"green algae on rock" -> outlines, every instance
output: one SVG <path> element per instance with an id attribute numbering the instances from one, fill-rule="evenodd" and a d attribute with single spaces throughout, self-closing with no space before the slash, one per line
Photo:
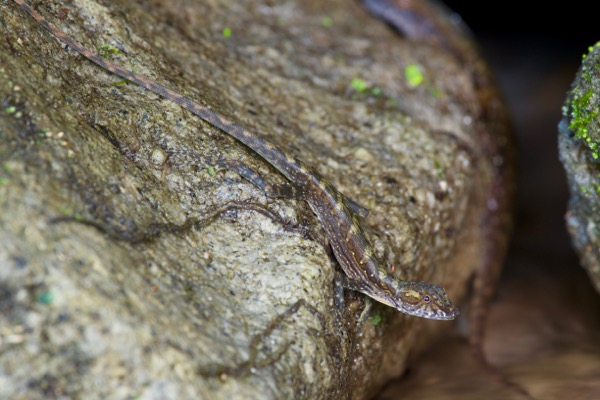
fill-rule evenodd
<path id="1" fill-rule="evenodd" d="M 563 108 L 563 119 L 559 125 L 559 153 L 567 175 L 570 194 L 568 210 L 566 217 L 567 225 L 575 247 L 583 264 L 596 288 L 600 293 L 600 122 L 599 118 L 600 100 L 600 41 L 589 48 L 589 53 L 583 56 L 582 63 Z"/>
<path id="2" fill-rule="evenodd" d="M 599 82 L 597 78 L 597 72 L 600 66 L 599 60 L 600 54 L 600 41 L 589 48 L 589 53 L 583 56 L 583 63 L 563 109 L 563 114 L 568 120 L 568 128 L 574 133 L 576 137 L 583 140 L 589 148 L 594 159 L 599 159 L 599 150 L 600 140 L 598 119 L 600 102 L 598 98 L 598 88 Z"/>

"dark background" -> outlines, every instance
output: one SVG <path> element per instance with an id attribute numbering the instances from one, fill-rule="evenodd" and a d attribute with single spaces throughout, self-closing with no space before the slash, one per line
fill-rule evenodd
<path id="1" fill-rule="evenodd" d="M 497 36 L 507 40 L 514 40 L 518 41 L 524 38 L 534 38 L 550 42 L 560 46 L 569 47 L 578 43 L 586 48 L 599 40 L 599 34 L 597 13 L 593 9 L 584 6 L 583 2 L 567 2 L 552 4 L 547 2 L 542 6 L 526 1 L 476 2 L 446 1 L 445 4 L 452 10 L 458 13 L 467 24 L 477 35 L 486 36 Z"/>
<path id="2" fill-rule="evenodd" d="M 450 2 L 446 5 L 459 14 L 472 31 L 484 55 L 491 65 L 512 114 L 517 141 L 519 160 L 519 176 L 515 234 L 511 248 L 511 255 L 524 253 L 536 262 L 528 263 L 527 268 L 540 269 L 539 273 L 548 273 L 550 269 L 562 270 L 559 276 L 564 277 L 563 273 L 573 273 L 575 278 L 585 278 L 577 266 L 578 262 L 571 248 L 564 221 L 568 194 L 565 174 L 558 157 L 557 140 L 557 125 L 562 117 L 561 108 L 581 62 L 582 55 L 587 53 L 588 47 L 600 40 L 600 31 L 596 13 L 581 6 L 581 2 L 538 5 L 526 1 L 482 2 Z M 505 274 L 511 274 L 514 265 L 508 260 Z"/>

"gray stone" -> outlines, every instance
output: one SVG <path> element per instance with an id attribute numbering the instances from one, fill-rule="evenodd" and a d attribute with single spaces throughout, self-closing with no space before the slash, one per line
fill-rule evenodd
<path id="1" fill-rule="evenodd" d="M 264 160 L 217 129 L 151 93 L 109 74 L 60 44 L 9 0 L 0 3 L 0 307 L 0 398 L 171 399 L 363 398 L 405 370 L 407 359 L 449 328 L 451 323 L 409 317 L 377 303 L 373 319 L 357 327 L 365 296 L 347 292 L 345 309 L 336 311 L 333 299 L 333 279 L 336 266 L 319 223 L 303 201 L 269 198 L 234 172 L 165 160 L 164 148 L 186 149 L 244 161 L 278 184 L 286 181 Z M 330 180 L 338 189 L 370 210 L 363 227 L 379 255 L 400 278 L 442 283 L 453 300 L 464 298 L 469 280 L 492 240 L 483 217 L 497 204 L 489 201 L 494 172 L 504 161 L 489 143 L 506 139 L 482 117 L 481 99 L 469 67 L 438 47 L 407 40 L 364 12 L 354 1 L 260 3 L 255 1 L 150 2 L 144 7 L 125 1 L 99 2 L 88 0 L 65 4 L 36 2 L 39 12 L 89 48 L 189 96 L 289 150 Z M 407 83 L 404 70 L 417 66 L 424 78 L 418 85 Z M 504 121 L 493 121 L 505 133 Z"/>

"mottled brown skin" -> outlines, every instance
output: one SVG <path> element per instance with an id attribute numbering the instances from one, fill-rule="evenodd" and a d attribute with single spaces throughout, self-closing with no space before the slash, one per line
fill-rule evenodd
<path id="1" fill-rule="evenodd" d="M 13 1 L 55 37 L 94 63 L 119 76 L 137 84 L 175 103 L 240 141 L 263 158 L 287 178 L 290 183 L 284 187 L 270 185 L 252 169 L 239 162 L 229 162 L 185 151 L 172 151 L 172 155 L 184 155 L 210 165 L 228 166 L 264 190 L 267 195 L 278 196 L 292 196 L 306 201 L 323 226 L 334 254 L 346 276 L 344 283 L 346 287 L 363 293 L 406 314 L 427 318 L 443 320 L 454 319 L 460 311 L 453 305 L 442 287 L 431 283 L 402 281 L 393 277 L 377 259 L 362 230 L 358 217 L 367 215 L 367 211 L 346 197 L 316 172 L 303 164 L 300 160 L 274 145 L 253 132 L 227 120 L 210 109 L 173 90 L 123 68 L 98 56 L 56 28 L 22 0 Z"/>
<path id="2" fill-rule="evenodd" d="M 495 85 L 491 74 L 474 43 L 467 27 L 458 18 L 449 18 L 449 10 L 444 10 L 442 5 L 433 1 L 411 0 L 362 0 L 363 6 L 372 14 L 390 25 L 406 37 L 438 47 L 447 51 L 459 61 L 470 73 L 482 111 L 474 118 L 480 148 L 477 152 L 479 157 L 489 163 L 492 168 L 491 182 L 487 193 L 486 210 L 480 221 L 480 229 L 484 236 L 484 247 L 475 278 L 469 317 L 470 322 L 469 341 L 475 357 L 498 378 L 518 391 L 527 398 L 532 398 L 523 388 L 509 381 L 488 363 L 483 350 L 484 333 L 491 301 L 494 295 L 508 245 L 508 240 L 512 225 L 512 206 L 514 194 L 514 144 L 508 116 L 500 94 Z"/>

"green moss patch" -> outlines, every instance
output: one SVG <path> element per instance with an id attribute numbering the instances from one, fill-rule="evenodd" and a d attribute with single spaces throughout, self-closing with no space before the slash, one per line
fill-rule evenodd
<path id="1" fill-rule="evenodd" d="M 598 118 L 600 109 L 600 103 L 599 99 L 600 91 L 600 41 L 593 46 L 589 48 L 589 53 L 583 56 L 583 62 L 563 110 L 563 114 L 568 118 L 569 124 L 569 129 L 574 133 L 576 137 L 584 141 L 590 150 L 593 158 L 597 160 L 600 156 L 600 126 Z"/>

